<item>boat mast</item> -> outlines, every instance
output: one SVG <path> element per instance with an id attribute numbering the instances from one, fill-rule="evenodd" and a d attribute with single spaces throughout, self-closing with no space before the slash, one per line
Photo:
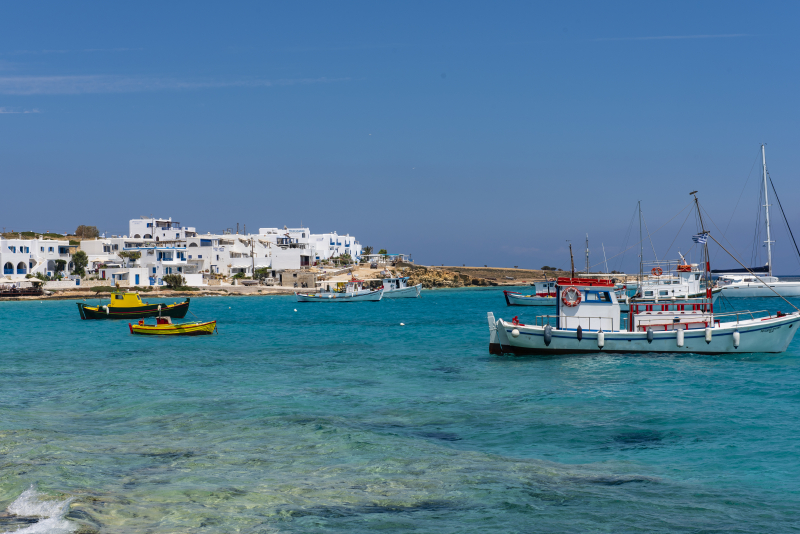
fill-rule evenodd
<path id="1" fill-rule="evenodd" d="M 586 273 L 588 276 L 590 267 L 589 264 L 589 253 L 588 236 L 588 232 L 586 235 Z"/>
<path id="2" fill-rule="evenodd" d="M 640 296 L 643 296 L 643 291 L 642 287 L 643 281 L 643 243 L 642 222 L 641 201 L 638 201 L 639 215 L 640 239 L 640 259 L 639 282 L 639 290 Z"/>
<path id="3" fill-rule="evenodd" d="M 571 278 L 575 279 L 574 278 L 575 276 L 574 267 L 574 259 L 572 251 L 571 243 L 570 242 L 569 248 L 570 252 L 571 268 Z"/>
<path id="4" fill-rule="evenodd" d="M 712 296 L 710 282 L 710 258 L 708 252 L 708 245 L 707 241 L 703 245 L 703 260 L 705 273 L 704 280 L 705 278 L 706 297 L 709 302 L 709 308 L 713 313 L 712 300 Z M 702 213 L 699 207 L 699 202 L 696 196 L 697 191 L 693 191 L 691 194 L 694 198 L 699 219 L 701 226 L 701 236 L 706 234 Z"/>
<path id="5" fill-rule="evenodd" d="M 608 269 L 606 254 L 604 248 L 604 243 L 601 243 L 601 245 L 603 252 L 605 266 L 606 274 L 609 274 Z"/>
<path id="6" fill-rule="evenodd" d="M 770 232 L 769 211 L 767 180 L 767 173 L 765 157 L 765 145 L 761 144 L 762 152 L 762 163 L 764 187 L 764 197 L 766 214 L 765 218 L 766 224 L 767 240 L 766 240 L 768 260 L 769 276 L 772 277 L 772 267 L 771 244 Z"/>

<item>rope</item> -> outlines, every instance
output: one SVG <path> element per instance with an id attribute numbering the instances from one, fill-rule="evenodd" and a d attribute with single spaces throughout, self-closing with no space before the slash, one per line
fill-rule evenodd
<path id="1" fill-rule="evenodd" d="M 778 293 L 758 276 L 754 273 L 746 266 L 734 256 L 720 243 L 709 233 L 706 234 L 737 262 L 753 276 L 762 283 L 776 295 L 782 299 L 788 304 L 800 312 L 800 309 Z"/>

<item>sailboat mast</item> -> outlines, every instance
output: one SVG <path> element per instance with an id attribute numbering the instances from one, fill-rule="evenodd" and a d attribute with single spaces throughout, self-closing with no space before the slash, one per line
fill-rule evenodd
<path id="1" fill-rule="evenodd" d="M 765 212 L 766 216 L 765 217 L 767 237 L 766 243 L 767 247 L 768 264 L 769 272 L 769 276 L 772 276 L 772 269 L 771 242 L 770 232 L 769 209 L 767 180 L 767 173 L 765 155 L 765 145 L 761 144 L 762 152 L 762 163 L 764 187 Z"/>
<path id="2" fill-rule="evenodd" d="M 575 276 L 574 269 L 574 258 L 573 256 L 571 243 L 570 242 L 569 248 L 570 252 L 571 270 L 571 278 L 575 279 L 574 278 Z"/>
<path id="3" fill-rule="evenodd" d="M 606 254 L 604 248 L 604 243 L 601 243 L 601 245 L 603 252 L 605 266 L 606 274 L 608 274 L 609 273 L 608 268 Z"/>

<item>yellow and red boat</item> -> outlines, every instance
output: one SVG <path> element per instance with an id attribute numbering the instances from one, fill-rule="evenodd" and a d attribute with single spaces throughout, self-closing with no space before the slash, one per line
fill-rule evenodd
<path id="1" fill-rule="evenodd" d="M 216 329 L 216 321 L 173 324 L 170 317 L 157 317 L 155 325 L 146 325 L 142 319 L 136 324 L 129 323 L 129 326 L 131 334 L 148 335 L 172 335 L 185 336 L 208 335 L 213 334 Z"/>

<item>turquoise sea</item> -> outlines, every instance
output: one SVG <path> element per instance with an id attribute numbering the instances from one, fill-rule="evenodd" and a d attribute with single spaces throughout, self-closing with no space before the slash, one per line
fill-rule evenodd
<path id="1" fill-rule="evenodd" d="M 199 318 L 219 320 L 219 335 L 194 338 L 157 339 L 130 336 L 126 322 L 81 321 L 74 301 L 0 302 L 1 385 L 0 390 L 0 510 L 22 517 L 0 514 L 0 531 L 138 533 L 516 532 L 680 532 L 771 533 L 800 531 L 800 338 L 781 355 L 607 355 L 516 358 L 489 356 L 486 311 L 505 317 L 532 318 L 537 310 L 507 307 L 497 288 L 427 291 L 418 299 L 335 305 L 296 303 L 293 297 L 196 298 L 190 307 Z M 734 302 L 739 309 L 788 309 L 779 299 Z"/>

